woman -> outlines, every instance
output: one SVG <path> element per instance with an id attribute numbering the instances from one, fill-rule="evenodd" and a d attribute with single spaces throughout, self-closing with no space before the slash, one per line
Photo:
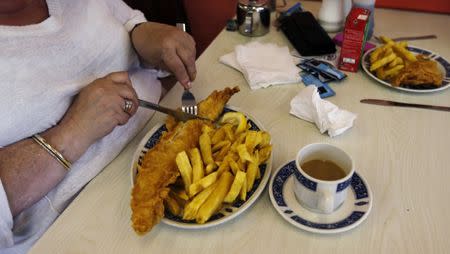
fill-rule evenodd
<path id="1" fill-rule="evenodd" d="M 0 253 L 25 253 L 53 222 L 86 183 L 102 170 L 144 125 L 153 112 L 146 109 L 138 109 L 137 98 L 158 102 L 162 88 L 157 78 L 160 68 L 171 71 L 183 86 L 188 87 L 195 78 L 195 43 L 189 35 L 173 27 L 146 21 L 142 13 L 131 9 L 120 0 L 1 0 L 0 5 L 0 201 Z M 142 69 L 142 64 L 158 69 Z"/>

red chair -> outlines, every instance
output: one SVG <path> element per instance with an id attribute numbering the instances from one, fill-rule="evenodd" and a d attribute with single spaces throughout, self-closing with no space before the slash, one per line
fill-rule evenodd
<path id="1" fill-rule="evenodd" d="M 450 13 L 450 0 L 431 0 L 427 1 L 419 0 L 376 0 L 376 7 L 392 8 L 399 9 L 404 9 L 420 11 L 424 11 L 442 13 Z"/>
<path id="2" fill-rule="evenodd" d="M 190 31 L 196 42 L 197 52 L 198 57 L 208 46 L 226 25 L 227 20 L 235 16 L 237 4 L 238 0 L 217 0 L 213 1 L 207 0 L 183 0 L 183 3 Z"/>

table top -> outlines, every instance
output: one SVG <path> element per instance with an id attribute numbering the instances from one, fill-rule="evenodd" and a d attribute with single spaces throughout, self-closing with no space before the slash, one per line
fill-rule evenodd
<path id="1" fill-rule="evenodd" d="M 283 35 L 272 27 L 269 35 L 253 38 L 245 37 L 235 32 L 222 31 L 197 61 L 198 73 L 192 92 L 199 98 L 204 98 L 214 90 L 237 85 L 242 90 L 228 102 L 257 118 L 272 135 L 273 149 L 273 171 L 294 158 L 300 148 L 310 143 L 323 142 L 340 146 L 353 157 L 357 172 L 365 178 L 373 191 L 373 208 L 367 219 L 357 227 L 347 232 L 330 235 L 323 235 L 306 232 L 293 226 L 281 218 L 270 202 L 267 188 L 251 208 L 229 222 L 212 228 L 200 230 L 182 230 L 160 223 L 149 233 L 144 236 L 137 236 L 131 227 L 130 192 L 130 163 L 137 146 L 146 133 L 156 124 L 164 121 L 165 115 L 156 113 L 146 126 L 102 172 L 90 182 L 66 210 L 35 245 L 29 253 L 253 253 L 444 253 L 449 251 L 450 213 L 450 189 L 446 186 L 450 177 L 450 113 L 419 109 L 369 105 L 358 102 L 364 98 L 379 98 L 409 102 L 450 106 L 450 89 L 430 94 L 415 94 L 398 91 L 375 82 L 362 72 L 348 73 L 348 78 L 341 83 L 331 85 L 336 93 L 329 101 L 358 115 L 353 127 L 342 135 L 332 138 L 319 132 L 315 125 L 290 115 L 290 100 L 304 87 L 303 83 L 276 86 L 264 89 L 251 90 L 241 74 L 235 70 L 218 62 L 219 57 L 232 51 L 236 45 L 252 41 L 269 42 L 291 46 Z M 410 44 L 431 50 L 450 60 L 450 16 L 446 15 L 384 9 L 375 9 L 375 34 L 389 37 L 436 34 L 439 39 L 415 41 Z M 177 85 L 162 100 L 161 105 L 179 107 L 182 88 Z M 304 7 L 316 14 L 320 6 L 318 2 L 303 2 Z"/>

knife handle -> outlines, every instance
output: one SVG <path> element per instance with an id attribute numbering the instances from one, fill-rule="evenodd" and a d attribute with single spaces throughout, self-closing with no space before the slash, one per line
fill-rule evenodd
<path id="1" fill-rule="evenodd" d="M 402 107 L 412 107 L 426 109 L 431 109 L 445 111 L 450 111 L 450 107 L 440 106 L 433 105 L 415 104 L 409 103 L 397 102 L 393 102 L 394 105 Z"/>
<path id="2" fill-rule="evenodd" d="M 139 103 L 139 105 L 145 107 L 153 109 L 157 111 L 162 112 L 168 114 L 172 113 L 166 108 L 154 103 L 147 101 L 143 101 L 145 100 L 138 99 Z"/>

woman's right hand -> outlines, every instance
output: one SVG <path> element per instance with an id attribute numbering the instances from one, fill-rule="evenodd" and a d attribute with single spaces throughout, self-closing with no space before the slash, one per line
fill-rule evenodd
<path id="1" fill-rule="evenodd" d="M 65 132 L 73 134 L 83 149 L 87 149 L 90 145 L 111 132 L 116 126 L 126 124 L 131 116 L 136 113 L 138 105 L 137 95 L 132 86 L 127 72 L 115 72 L 94 81 L 82 89 L 76 97 L 61 121 L 60 120 L 59 127 L 64 129 Z M 124 107 L 126 99 L 132 101 L 133 105 L 129 112 L 125 112 Z"/>

